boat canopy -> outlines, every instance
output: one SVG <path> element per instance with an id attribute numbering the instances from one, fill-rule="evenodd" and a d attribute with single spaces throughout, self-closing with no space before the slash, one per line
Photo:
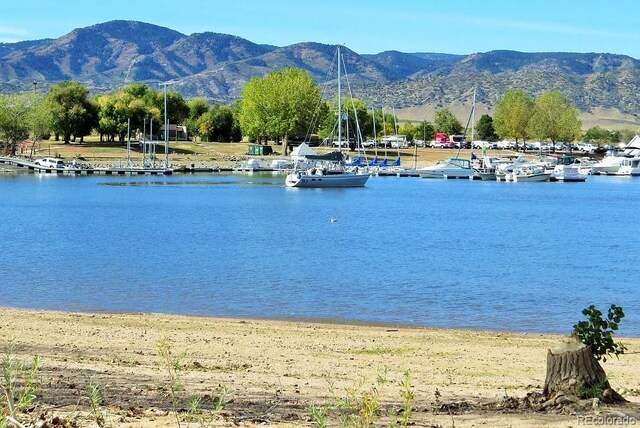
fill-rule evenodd
<path id="1" fill-rule="evenodd" d="M 317 153 L 305 143 L 303 142 L 297 147 L 292 151 L 290 156 L 292 160 L 302 160 L 308 156 L 311 155 L 317 155 Z"/>
<path id="2" fill-rule="evenodd" d="M 318 155 L 307 155 L 306 158 L 310 160 L 327 161 L 338 162 L 343 160 L 344 158 L 342 152 L 338 151 L 334 151 L 336 152 L 331 152 L 326 154 Z"/>

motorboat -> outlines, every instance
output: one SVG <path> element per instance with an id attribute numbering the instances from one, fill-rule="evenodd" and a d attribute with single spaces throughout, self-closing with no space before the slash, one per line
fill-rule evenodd
<path id="1" fill-rule="evenodd" d="M 505 157 L 495 164 L 496 166 L 495 176 L 497 181 L 502 181 L 506 180 L 507 174 L 512 173 L 514 169 L 518 168 L 522 166 L 534 165 L 532 161 L 526 158 L 522 155 L 518 156 L 507 156 Z"/>
<path id="2" fill-rule="evenodd" d="M 593 174 L 606 175 L 616 175 L 621 167 L 622 163 L 626 156 L 620 155 L 618 151 L 613 149 L 607 151 L 603 159 L 596 163 L 591 166 Z"/>
<path id="3" fill-rule="evenodd" d="M 616 174 L 619 175 L 640 176 L 640 157 L 635 157 L 631 158 L 627 158 L 623 159 L 620 167 Z"/>
<path id="4" fill-rule="evenodd" d="M 585 168 L 578 158 L 564 155 L 558 158 L 550 176 L 550 181 L 575 182 L 585 182 L 589 174 L 590 168 Z"/>
<path id="5" fill-rule="evenodd" d="M 505 175 L 505 181 L 514 182 L 542 182 L 547 181 L 551 178 L 552 173 L 541 166 L 532 164 L 530 165 L 522 165 L 515 168 L 510 172 Z"/>
<path id="6" fill-rule="evenodd" d="M 574 182 L 583 182 L 587 180 L 588 174 L 581 173 L 578 166 L 566 165 L 557 165 L 551 173 L 550 179 L 551 181 Z"/>
<path id="7" fill-rule="evenodd" d="M 472 179 L 475 174 L 475 172 L 471 165 L 471 161 L 468 159 L 456 157 L 451 157 L 439 162 L 435 165 L 428 166 L 416 169 L 421 178 L 455 179 L 463 178 Z"/>
<path id="8" fill-rule="evenodd" d="M 482 180 L 489 181 L 497 179 L 496 173 L 497 167 L 502 161 L 500 158 L 492 156 L 483 156 L 480 161 L 480 165 L 474 168 L 476 177 Z"/>
<path id="9" fill-rule="evenodd" d="M 622 153 L 620 153 L 614 149 L 609 150 L 601 161 L 592 166 L 592 170 L 594 174 L 611 175 L 630 175 L 630 167 L 629 162 L 625 162 L 627 160 L 640 157 L 640 136 L 635 135 L 630 142 L 625 145 Z M 625 168 L 620 168 L 623 167 L 623 163 L 625 163 Z"/>

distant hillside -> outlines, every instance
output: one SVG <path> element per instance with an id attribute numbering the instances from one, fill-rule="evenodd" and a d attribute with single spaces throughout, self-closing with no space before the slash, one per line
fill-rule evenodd
<path id="1" fill-rule="evenodd" d="M 173 88 L 187 98 L 204 97 L 212 102 L 231 103 L 240 97 L 242 87 L 251 77 L 262 76 L 285 67 L 305 68 L 320 84 L 324 81 L 336 47 L 317 43 L 302 43 L 281 47 L 257 44 L 232 35 L 209 32 L 186 35 L 167 28 L 135 21 L 111 21 L 73 31 L 59 38 L 0 45 L 0 91 L 32 90 L 34 79 L 41 91 L 62 80 L 78 80 L 95 93 L 110 91 L 131 82 L 142 82 L 153 86 L 160 82 L 174 81 Z M 454 55 L 443 53 L 407 53 L 388 51 L 373 55 L 361 55 L 344 47 L 343 52 L 351 85 L 356 95 L 368 105 L 378 108 L 394 108 L 398 112 L 417 114 L 416 119 L 422 119 L 422 112 L 445 106 L 470 106 L 473 87 L 477 87 L 477 101 L 489 111 L 506 89 L 512 87 L 521 88 L 532 97 L 549 90 L 562 91 L 585 116 L 597 123 L 599 114 L 610 127 L 619 117 L 619 126 L 639 126 L 640 61 L 624 55 L 597 53 L 527 53 L 501 50 L 467 55 Z"/>

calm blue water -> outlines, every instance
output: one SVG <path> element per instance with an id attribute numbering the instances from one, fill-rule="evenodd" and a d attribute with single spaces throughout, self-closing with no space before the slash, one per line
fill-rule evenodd
<path id="1" fill-rule="evenodd" d="M 155 312 L 237 317 L 324 319 L 518 331 L 569 333 L 574 323 L 582 319 L 581 310 L 592 303 L 605 310 L 612 302 L 622 306 L 627 314 L 619 334 L 640 337 L 639 225 L 640 179 L 591 176 L 585 183 L 506 183 L 385 177 L 372 177 L 363 189 L 287 189 L 282 175 L 209 175 L 156 177 L 52 177 L 33 175 L 0 177 L 1 221 L 0 306 L 78 311 Z"/>

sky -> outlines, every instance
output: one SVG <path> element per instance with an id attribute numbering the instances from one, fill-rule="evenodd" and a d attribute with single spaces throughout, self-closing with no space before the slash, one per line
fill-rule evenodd
<path id="1" fill-rule="evenodd" d="M 255 43 L 285 46 L 301 42 L 314 42 L 343 45 L 360 54 L 372 54 L 392 50 L 408 53 L 427 52 L 466 54 L 504 49 L 525 52 L 589 52 L 623 54 L 640 60 L 640 0 L 619 0 L 612 2 L 589 0 L 408 0 L 340 0 L 178 0 L 1 0 L 0 15 L 0 42 L 11 43 L 19 41 L 61 37 L 74 29 L 118 19 L 141 21 L 166 27 L 187 34 L 213 32 L 235 35 Z"/>

